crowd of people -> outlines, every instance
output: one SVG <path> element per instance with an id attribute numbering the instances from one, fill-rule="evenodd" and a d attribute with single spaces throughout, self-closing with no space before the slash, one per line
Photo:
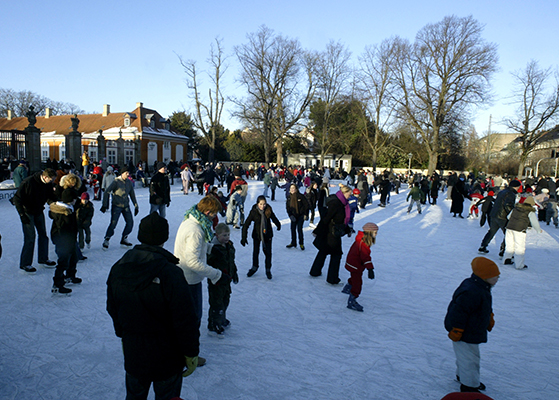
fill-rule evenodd
<path id="1" fill-rule="evenodd" d="M 398 175 L 386 170 L 378 174 L 361 169 L 348 172 L 296 167 L 244 168 L 239 164 L 196 165 L 156 162 L 148 180 L 143 164 L 118 167 L 83 161 L 81 171 L 64 162 L 58 165 L 59 169 L 47 168 L 22 180 L 12 201 L 21 219 L 24 236 L 19 268 L 26 273 L 36 273 L 33 266 L 35 239 L 38 243 L 38 263 L 54 269 L 52 293 L 70 294 L 69 285 L 78 285 L 83 281 L 77 275 L 77 262 L 86 258 L 81 251 L 91 245 L 91 227 L 95 212 L 88 192 L 93 192 L 93 200 L 101 200 L 100 212 L 105 213 L 110 208 L 111 216 L 102 247 L 107 251 L 121 214 L 126 222 L 119 243 L 130 250 L 112 267 L 107 283 L 107 309 L 113 320 L 116 335 L 122 339 L 125 358 L 126 388 L 129 398 L 145 398 L 152 382 L 158 397 L 170 398 L 179 396 L 182 379 L 206 362 L 199 354 L 199 330 L 203 312 L 203 282 L 207 279 L 209 303 L 207 330 L 222 337 L 231 323 L 227 318 L 232 284 L 239 282 L 234 245 L 230 238 L 231 228 L 242 230 L 240 245 L 246 246 L 251 225 L 253 246 L 252 263 L 246 274 L 250 279 L 259 269 L 260 248 L 263 252 L 266 278 L 272 279 L 272 241 L 274 224 L 278 232 L 282 226 L 270 202 L 284 201 L 291 231 L 291 240 L 285 248 L 306 251 L 303 227 L 308 220 L 317 253 L 309 271 L 310 276 L 319 278 L 329 255 L 326 282 L 337 287 L 341 282 L 339 274 L 343 254 L 341 238 L 356 235 L 343 266 L 351 275 L 341 292 L 348 294 L 347 308 L 363 313 L 363 308 L 357 301 L 362 289 L 362 275 L 367 269 L 369 279 L 375 279 L 371 250 L 380 229 L 376 223 L 368 222 L 356 233 L 353 224 L 354 215 L 372 204 L 372 193 L 379 193 L 378 207 L 389 207 L 391 193 L 398 193 L 403 182 L 409 184 L 408 213 L 416 206 L 420 214 L 422 205 L 436 205 L 439 194 L 452 202 L 450 210 L 454 217 L 463 218 L 465 200 L 469 199 L 468 218 L 479 218 L 481 227 L 488 221 L 489 228 L 478 251 L 486 255 L 490 241 L 500 229 L 505 234 L 500 251 L 504 264 L 526 269 L 524 262 L 526 230 L 530 227 L 540 232 L 539 221 L 558 226 L 557 186 L 552 177 L 522 180 L 450 173 L 446 176 L 414 174 Z M 462 391 L 479 391 L 483 385 L 479 381 L 479 363 L 472 362 L 478 352 L 476 345 L 487 340 L 487 334 L 474 334 L 469 330 L 473 319 L 464 316 L 468 307 L 461 299 L 483 296 L 489 304 L 474 324 L 489 327 L 490 299 L 484 291 L 496 283 L 499 269 L 481 257 L 471 263 L 474 275 L 456 291 L 445 324 L 453 341 Z M 175 176 L 181 181 L 183 195 L 195 192 L 194 183 L 201 199 L 186 212 L 176 235 L 173 254 L 161 248 L 170 236 L 165 210 L 171 205 L 171 188 Z M 129 239 L 139 209 L 134 186 L 140 183 L 149 188 L 149 213 L 141 220 L 138 232 L 139 245 L 133 246 Z M 262 180 L 263 190 L 245 216 L 245 204 L 250 180 Z M 52 222 L 50 234 L 58 260 L 50 261 L 44 209 L 47 204 Z M 276 199 L 277 188 L 285 190 L 285 200 Z M 472 292 L 472 297 L 459 297 L 461 291 Z M 219 223 L 219 214 L 226 221 Z M 333 184 L 334 176 L 340 183 Z"/>

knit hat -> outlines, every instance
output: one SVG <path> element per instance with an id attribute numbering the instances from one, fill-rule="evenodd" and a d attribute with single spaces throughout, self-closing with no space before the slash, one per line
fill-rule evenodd
<path id="1" fill-rule="evenodd" d="M 494 196 L 495 195 L 494 191 L 489 191 L 488 194 L 488 196 Z"/>
<path id="2" fill-rule="evenodd" d="M 375 223 L 369 222 L 365 224 L 362 229 L 365 232 L 374 232 L 379 230 L 379 227 Z"/>
<path id="3" fill-rule="evenodd" d="M 158 171 L 162 168 L 166 167 L 166 164 L 163 162 L 158 162 L 156 166 L 156 170 Z"/>
<path id="4" fill-rule="evenodd" d="M 361 193 L 359 189 L 355 188 L 356 189 L 353 189 L 352 193 L 355 195 L 359 195 Z"/>
<path id="5" fill-rule="evenodd" d="M 524 203 L 527 204 L 532 205 L 530 206 L 535 206 L 535 200 L 532 196 L 528 196 L 525 200 Z"/>
<path id="6" fill-rule="evenodd" d="M 509 183 L 509 187 L 520 187 L 521 185 L 521 183 L 517 180 L 513 180 Z"/>
<path id="7" fill-rule="evenodd" d="M 526 189 L 526 193 L 532 193 L 533 191 L 533 189 L 532 188 L 528 186 Z"/>
<path id="8" fill-rule="evenodd" d="M 69 188 L 64 190 L 61 195 L 61 201 L 64 203 L 70 203 L 77 198 L 76 194 L 74 190 Z"/>
<path id="9" fill-rule="evenodd" d="M 156 246 L 164 244 L 169 239 L 169 225 L 167 220 L 159 215 L 156 211 L 141 219 L 137 236 L 139 241 L 144 244 Z"/>
<path id="10" fill-rule="evenodd" d="M 471 264 L 473 273 L 482 279 L 489 279 L 500 275 L 499 269 L 495 262 L 485 257 L 477 257 L 472 260 Z"/>
<path id="11" fill-rule="evenodd" d="M 127 166 L 125 166 L 120 169 L 120 174 L 122 174 L 126 172 L 129 172 L 129 170 Z"/>
<path id="12" fill-rule="evenodd" d="M 88 193 L 86 192 L 82 193 L 82 194 L 80 198 L 83 200 L 90 200 L 90 197 Z"/>
<path id="13" fill-rule="evenodd" d="M 549 189 L 545 188 L 543 188 L 542 187 L 541 192 L 546 194 L 549 193 Z"/>

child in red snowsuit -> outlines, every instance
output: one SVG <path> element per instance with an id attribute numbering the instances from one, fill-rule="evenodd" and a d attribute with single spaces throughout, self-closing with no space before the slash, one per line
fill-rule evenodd
<path id="1" fill-rule="evenodd" d="M 368 222 L 363 227 L 363 231 L 359 231 L 352 246 L 349 251 L 346 261 L 345 268 L 349 271 L 351 275 L 342 291 L 344 293 L 349 294 L 347 308 L 362 312 L 364 308 L 355 300 L 360 296 L 362 285 L 362 275 L 364 270 L 367 269 L 369 279 L 374 279 L 374 267 L 372 263 L 370 252 L 370 246 L 375 243 L 376 236 L 378 231 L 378 225 Z"/>

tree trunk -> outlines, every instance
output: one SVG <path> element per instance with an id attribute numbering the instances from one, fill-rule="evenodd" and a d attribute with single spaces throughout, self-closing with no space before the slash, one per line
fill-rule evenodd
<path id="1" fill-rule="evenodd" d="M 278 140 L 276 150 L 277 153 L 276 162 L 278 166 L 283 164 L 283 145 L 281 140 Z"/>
<path id="2" fill-rule="evenodd" d="M 429 151 L 428 175 L 432 175 L 435 170 L 436 170 L 438 158 L 438 152 L 434 151 Z"/>

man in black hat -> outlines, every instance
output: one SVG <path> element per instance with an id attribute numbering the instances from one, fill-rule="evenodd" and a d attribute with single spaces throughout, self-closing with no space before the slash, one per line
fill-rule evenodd
<path id="1" fill-rule="evenodd" d="M 103 204 L 100 210 L 104 214 L 108 208 L 109 202 L 109 194 L 112 194 L 111 222 L 106 232 L 103 247 L 105 251 L 109 246 L 109 241 L 113 234 L 121 214 L 123 215 L 126 223 L 122 236 L 120 244 L 126 247 L 131 247 L 132 245 L 127 239 L 133 228 L 133 219 L 129 203 L 129 197 L 135 206 L 134 217 L 139 213 L 139 207 L 136 198 L 132 182 L 128 179 L 129 175 L 129 171 L 127 167 L 121 168 L 121 175 L 114 180 L 106 189 L 103 196 Z"/>
<path id="2" fill-rule="evenodd" d="M 169 180 L 166 174 L 166 166 L 164 162 L 159 162 L 156 167 L 157 171 L 152 178 L 150 182 L 150 213 L 157 212 L 164 218 L 166 217 L 166 209 L 170 204 L 171 200 L 170 193 L 170 187 Z"/>
<path id="3" fill-rule="evenodd" d="M 498 230 L 501 229 L 505 235 L 505 228 L 508 221 L 508 216 L 514 207 L 516 200 L 516 195 L 521 189 L 521 183 L 517 180 L 513 180 L 509 183 L 508 187 L 498 193 L 490 215 L 490 225 L 489 230 L 484 237 L 478 252 L 484 254 L 488 253 L 487 247 Z M 502 257 L 505 249 L 505 243 L 503 238 L 500 248 L 499 256 Z"/>
<path id="4" fill-rule="evenodd" d="M 180 396 L 183 376 L 188 376 L 196 369 L 199 350 L 199 322 L 188 285 L 181 270 L 177 265 L 179 261 L 175 256 L 162 247 L 169 237 L 169 226 L 167 221 L 156 213 L 152 213 L 141 220 L 138 233 L 138 239 L 141 243 L 130 250 L 112 267 L 107 282 L 107 310 L 113 321 L 116 335 L 122 339 L 126 377 L 126 385 L 127 399 L 146 399 L 152 382 L 156 399 L 170 399 Z"/>

